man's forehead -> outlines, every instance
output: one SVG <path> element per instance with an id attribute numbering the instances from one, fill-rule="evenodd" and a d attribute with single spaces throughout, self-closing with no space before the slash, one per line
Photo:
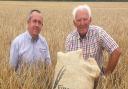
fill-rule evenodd
<path id="1" fill-rule="evenodd" d="M 87 10 L 80 10 L 76 12 L 76 14 L 75 18 L 83 17 L 88 18 L 89 16 L 89 14 Z"/>
<path id="2" fill-rule="evenodd" d="M 37 17 L 38 16 L 42 18 L 43 18 L 42 14 L 35 11 L 31 13 L 32 18 L 33 17 Z"/>
<path id="3" fill-rule="evenodd" d="M 89 15 L 89 12 L 86 10 L 78 10 L 76 13 L 76 15 L 82 14 Z"/>

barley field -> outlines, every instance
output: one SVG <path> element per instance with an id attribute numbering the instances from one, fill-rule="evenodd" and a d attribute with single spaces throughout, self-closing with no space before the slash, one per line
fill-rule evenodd
<path id="1" fill-rule="evenodd" d="M 44 70 L 39 71 L 39 73 L 35 73 L 34 70 L 30 72 L 30 70 L 26 72 L 27 71 L 22 71 L 22 73 L 18 74 L 11 70 L 9 66 L 9 55 L 10 45 L 13 39 L 19 34 L 25 31 L 26 31 L 27 21 L 26 23 L 28 12 L 32 9 L 38 9 L 42 11 L 43 13 L 44 21 L 44 25 L 41 34 L 44 35 L 48 43 L 52 60 L 53 66 L 52 70 L 54 70 L 54 67 L 56 63 L 56 55 L 58 51 L 64 51 L 64 44 L 66 37 L 70 31 L 72 31 L 74 27 L 72 21 L 72 9 L 76 6 L 82 4 L 89 4 L 92 10 L 92 24 L 97 25 L 102 27 L 114 38 L 121 48 L 122 52 L 122 54 L 120 58 L 120 60 L 113 73 L 105 78 L 100 78 L 100 80 L 97 89 L 128 89 L 128 3 L 126 2 L 25 2 L 5 1 L 0 1 L 0 89 L 51 89 L 53 74 L 49 68 L 48 71 L 44 73 Z M 105 57 L 104 64 L 108 61 L 108 57 L 107 53 L 104 53 Z M 40 76 L 37 82 L 36 77 L 37 74 L 41 75 Z M 50 78 L 46 78 L 46 75 L 50 76 L 48 77 Z"/>

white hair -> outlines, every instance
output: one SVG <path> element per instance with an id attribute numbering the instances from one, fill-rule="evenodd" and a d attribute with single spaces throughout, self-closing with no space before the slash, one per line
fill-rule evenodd
<path id="1" fill-rule="evenodd" d="M 81 6 L 76 6 L 78 7 L 74 8 L 72 14 L 74 19 L 75 19 L 77 11 L 81 10 L 84 11 L 88 11 L 89 17 L 91 17 L 91 10 L 89 6 L 87 5 L 79 5 Z"/>

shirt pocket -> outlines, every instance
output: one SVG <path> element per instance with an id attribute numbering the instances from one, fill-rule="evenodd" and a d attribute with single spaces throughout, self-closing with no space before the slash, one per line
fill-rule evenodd
<path id="1" fill-rule="evenodd" d="M 97 54 L 99 46 L 99 45 L 98 41 L 91 41 L 87 43 L 87 49 L 86 47 L 87 51 L 86 49 L 88 55 L 92 57 L 93 57 Z"/>
<path id="2" fill-rule="evenodd" d="M 46 48 L 39 48 L 39 53 L 40 51 L 41 58 L 45 59 L 46 57 L 46 52 L 47 52 Z"/>

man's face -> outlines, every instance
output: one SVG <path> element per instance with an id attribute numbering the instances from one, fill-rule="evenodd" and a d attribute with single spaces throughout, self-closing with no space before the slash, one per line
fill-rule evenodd
<path id="1" fill-rule="evenodd" d="M 80 35 L 84 35 L 86 33 L 91 22 L 91 17 L 89 17 L 88 11 L 82 10 L 78 10 L 80 11 L 77 11 L 75 18 L 75 20 L 73 20 L 74 24 L 77 29 L 77 31 L 78 31 Z"/>
<path id="2" fill-rule="evenodd" d="M 28 21 L 28 30 L 30 34 L 33 38 L 37 37 L 40 32 L 43 25 L 43 19 L 40 13 L 34 12 L 31 14 L 31 17 Z"/>

